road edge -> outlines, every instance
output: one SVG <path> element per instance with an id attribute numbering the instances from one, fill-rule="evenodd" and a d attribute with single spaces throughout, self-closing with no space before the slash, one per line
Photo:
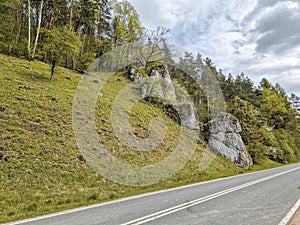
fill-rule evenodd
<path id="1" fill-rule="evenodd" d="M 278 225 L 288 225 L 291 221 L 293 217 L 296 213 L 297 211 L 300 207 L 300 198 L 287 214 L 281 221 Z"/>

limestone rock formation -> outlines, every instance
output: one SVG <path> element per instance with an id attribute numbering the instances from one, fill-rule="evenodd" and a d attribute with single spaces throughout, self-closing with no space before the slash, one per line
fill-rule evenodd
<path id="1" fill-rule="evenodd" d="M 241 125 L 240 125 L 239 121 L 230 115 L 225 113 L 222 113 L 213 121 L 209 124 L 210 139 L 209 137 L 209 146 L 212 151 L 223 156 L 238 166 L 245 169 L 249 169 L 253 164 L 252 158 L 247 151 L 240 135 L 242 131 Z"/>
<path id="2" fill-rule="evenodd" d="M 142 85 L 141 90 L 141 97 L 144 98 L 147 96 L 155 97 L 166 100 L 172 101 L 176 101 L 176 95 L 175 88 L 170 78 L 164 77 L 158 72 L 159 71 L 154 70 L 149 78 L 148 82 L 144 82 Z"/>
<path id="3" fill-rule="evenodd" d="M 183 103 L 175 107 L 178 112 L 179 116 L 181 119 L 181 126 L 188 128 L 192 130 L 198 130 L 200 129 L 198 119 L 196 118 L 197 114 L 195 109 L 193 105 L 188 103 L 186 104 Z"/>
<path id="4" fill-rule="evenodd" d="M 133 68 L 131 68 L 129 73 L 129 77 L 134 83 L 138 84 L 142 82 L 143 80 L 142 76 L 139 74 L 135 72 L 137 71 Z"/>
<path id="5" fill-rule="evenodd" d="M 162 100 L 166 100 L 170 102 L 174 107 L 177 111 L 181 121 L 181 125 L 192 130 L 200 130 L 196 109 L 191 102 L 185 100 L 180 91 L 177 91 L 175 86 L 170 77 L 168 73 L 161 74 L 158 70 L 153 70 L 149 78 L 144 79 L 140 85 L 140 92 L 141 98 L 151 97 L 155 97 Z M 130 77 L 133 82 L 137 83 L 135 77 L 137 75 L 133 69 L 130 73 Z"/>

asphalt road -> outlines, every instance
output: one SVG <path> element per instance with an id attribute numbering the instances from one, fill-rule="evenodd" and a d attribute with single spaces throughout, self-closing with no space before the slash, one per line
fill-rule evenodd
<path id="1" fill-rule="evenodd" d="M 181 188 L 149 194 L 88 207 L 32 219 L 28 221 L 16 222 L 11 224 L 42 225 L 109 225 L 121 224 L 125 225 L 136 224 L 156 224 L 171 225 L 180 224 L 223 225 L 263 225 L 265 224 L 276 225 L 284 218 L 289 211 L 300 198 L 300 164 L 296 164 L 275 169 L 207 182 Z"/>

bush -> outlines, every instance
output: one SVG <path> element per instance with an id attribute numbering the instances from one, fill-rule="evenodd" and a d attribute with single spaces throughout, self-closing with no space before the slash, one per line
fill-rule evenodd
<path id="1" fill-rule="evenodd" d="M 269 151 L 268 147 L 262 144 L 261 142 L 257 141 L 251 141 L 246 147 L 253 160 L 253 161 L 255 164 L 259 164 L 267 159 L 267 154 L 268 156 Z"/>

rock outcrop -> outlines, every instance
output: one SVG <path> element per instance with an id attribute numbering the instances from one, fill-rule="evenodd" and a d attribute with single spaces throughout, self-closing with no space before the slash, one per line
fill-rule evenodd
<path id="1" fill-rule="evenodd" d="M 172 81 L 168 76 L 164 76 L 159 73 L 158 71 L 154 70 L 149 78 L 149 80 L 143 83 L 141 87 L 141 97 L 144 98 L 147 96 L 156 97 L 162 99 L 171 101 L 175 101 L 177 100 L 176 91 L 174 85 Z"/>
<path id="2" fill-rule="evenodd" d="M 198 118 L 196 110 L 194 106 L 191 102 L 186 99 L 187 94 L 182 93 L 182 90 L 181 90 L 175 86 L 168 73 L 161 73 L 157 70 L 153 70 L 150 76 L 146 78 L 142 79 L 140 75 L 136 73 L 136 71 L 132 69 L 130 72 L 130 79 L 135 83 L 140 83 L 140 92 L 141 98 L 154 97 L 163 100 L 169 101 L 171 105 L 173 105 L 179 116 L 181 121 L 181 125 L 192 130 L 200 130 Z"/>
<path id="3" fill-rule="evenodd" d="M 137 84 L 142 82 L 143 80 L 142 76 L 140 74 L 136 73 L 135 69 L 132 68 L 130 71 L 129 76 L 132 81 Z"/>
<path id="4" fill-rule="evenodd" d="M 223 156 L 238 166 L 245 169 L 250 169 L 248 168 L 254 164 L 251 157 L 247 151 L 240 135 L 242 131 L 241 125 L 240 125 L 239 121 L 230 115 L 225 113 L 222 113 L 213 121 L 209 124 L 210 139 L 209 137 L 209 146 L 212 151 Z"/>
<path id="5" fill-rule="evenodd" d="M 196 118 L 197 114 L 193 105 L 191 104 L 184 104 L 184 103 L 175 107 L 178 112 L 179 116 L 181 119 L 181 125 L 192 130 L 199 130 L 199 125 L 198 118 Z"/>

